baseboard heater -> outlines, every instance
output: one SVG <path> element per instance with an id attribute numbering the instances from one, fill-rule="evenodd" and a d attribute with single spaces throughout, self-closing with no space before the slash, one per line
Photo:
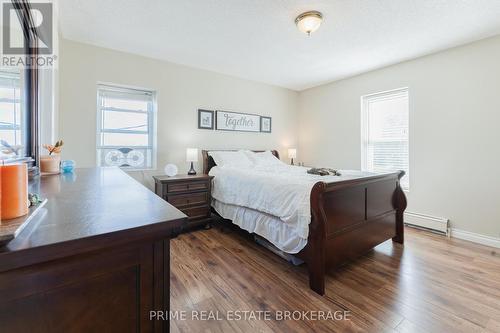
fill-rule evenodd
<path id="1" fill-rule="evenodd" d="M 404 223 L 409 226 L 427 230 L 448 236 L 450 236 L 449 219 L 421 214 L 409 212 L 404 212 Z"/>

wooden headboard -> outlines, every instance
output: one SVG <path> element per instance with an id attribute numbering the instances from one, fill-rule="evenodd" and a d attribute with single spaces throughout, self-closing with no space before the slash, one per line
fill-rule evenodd
<path id="1" fill-rule="evenodd" d="M 235 150 L 202 150 L 203 168 L 203 174 L 208 174 L 208 173 L 212 167 L 216 166 L 216 164 L 212 157 L 208 154 L 209 152 L 216 151 L 238 151 L 237 149 Z M 277 150 L 271 150 L 271 153 L 279 159 L 279 154 Z M 266 150 L 251 150 L 254 152 L 263 152 Z"/>

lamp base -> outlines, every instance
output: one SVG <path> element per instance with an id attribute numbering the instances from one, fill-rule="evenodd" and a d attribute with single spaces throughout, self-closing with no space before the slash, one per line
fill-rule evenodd
<path id="1" fill-rule="evenodd" d="M 193 162 L 191 162 L 191 166 L 189 172 L 188 170 L 188 175 L 196 175 L 196 172 L 193 165 Z"/>
<path id="2" fill-rule="evenodd" d="M 294 165 L 294 161 L 292 157 L 291 161 L 291 165 Z"/>

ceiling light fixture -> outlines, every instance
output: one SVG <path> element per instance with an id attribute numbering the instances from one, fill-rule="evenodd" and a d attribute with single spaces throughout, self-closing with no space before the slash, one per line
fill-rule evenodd
<path id="1" fill-rule="evenodd" d="M 306 33 L 309 37 L 311 33 L 316 31 L 320 26 L 322 22 L 323 18 L 322 14 L 317 11 L 309 11 L 299 15 L 295 20 L 295 22 L 299 30 Z"/>

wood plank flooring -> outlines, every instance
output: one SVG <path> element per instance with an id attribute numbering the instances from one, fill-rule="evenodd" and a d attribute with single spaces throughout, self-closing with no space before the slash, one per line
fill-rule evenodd
<path id="1" fill-rule="evenodd" d="M 171 332 L 500 332 L 500 251 L 490 248 L 413 229 L 406 228 L 404 247 L 388 241 L 356 261 L 328 274 L 325 296 L 320 296 L 309 290 L 306 266 L 293 266 L 234 230 L 215 228 L 180 235 L 171 241 L 171 312 L 186 318 L 172 320 L 170 326 Z M 271 314 L 271 319 L 287 311 L 295 311 L 296 319 L 301 314 L 344 314 L 340 311 L 349 311 L 348 320 L 312 320 L 308 318 L 301 320 L 267 320 L 265 314 Z M 236 310 L 244 318 L 246 314 L 248 320 L 238 320 Z"/>

